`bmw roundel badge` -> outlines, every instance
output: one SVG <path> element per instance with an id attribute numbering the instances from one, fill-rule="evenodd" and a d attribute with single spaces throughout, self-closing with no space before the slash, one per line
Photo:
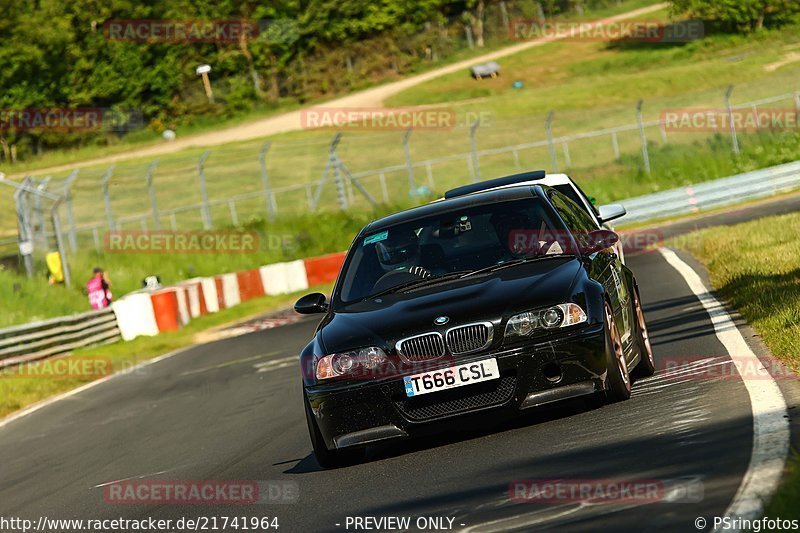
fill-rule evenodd
<path id="1" fill-rule="evenodd" d="M 445 316 L 439 316 L 434 320 L 434 324 L 439 325 L 444 325 L 448 323 L 449 321 L 449 317 Z"/>

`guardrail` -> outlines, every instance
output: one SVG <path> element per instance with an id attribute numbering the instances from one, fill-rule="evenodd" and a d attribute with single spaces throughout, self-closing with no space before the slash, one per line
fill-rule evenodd
<path id="1" fill-rule="evenodd" d="M 800 187 L 800 160 L 792 163 L 767 168 L 706 182 L 629 199 L 621 201 L 628 213 L 619 220 L 619 224 L 641 222 L 701 211 L 744 201 L 766 197 Z"/>
<path id="2" fill-rule="evenodd" d="M 51 319 L 0 329 L 0 368 L 66 353 L 77 348 L 114 342 L 121 338 L 115 314 L 110 307 L 106 309 Z"/>

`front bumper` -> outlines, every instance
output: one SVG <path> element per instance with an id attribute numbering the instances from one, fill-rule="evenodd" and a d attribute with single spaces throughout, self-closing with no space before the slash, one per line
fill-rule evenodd
<path id="1" fill-rule="evenodd" d="M 305 388 L 314 418 L 329 449 L 359 446 L 383 440 L 406 437 L 433 423 L 461 415 L 504 409 L 510 411 L 535 407 L 572 397 L 593 393 L 605 387 L 606 367 L 606 351 L 604 327 L 602 323 L 567 332 L 545 339 L 532 339 L 526 344 L 458 358 L 456 363 L 484 360 L 491 357 L 496 358 L 501 377 L 495 380 L 473 384 L 410 398 L 406 396 L 402 377 L 319 384 Z"/>

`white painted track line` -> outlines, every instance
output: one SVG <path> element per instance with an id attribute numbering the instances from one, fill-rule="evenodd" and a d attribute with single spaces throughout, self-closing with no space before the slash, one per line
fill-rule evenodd
<path id="1" fill-rule="evenodd" d="M 750 399 L 753 423 L 753 444 L 749 466 L 734 497 L 725 512 L 725 516 L 754 519 L 760 516 L 764 502 L 777 490 L 789 451 L 790 433 L 785 400 L 776 382 L 763 366 L 747 344 L 724 307 L 708 290 L 697 273 L 671 250 L 661 247 L 660 252 L 667 262 L 678 271 L 710 316 L 717 337 L 733 360 L 738 372 L 743 375 L 743 382 Z M 742 367 L 748 368 L 748 375 L 744 376 Z M 756 376 L 753 369 L 759 369 Z"/>

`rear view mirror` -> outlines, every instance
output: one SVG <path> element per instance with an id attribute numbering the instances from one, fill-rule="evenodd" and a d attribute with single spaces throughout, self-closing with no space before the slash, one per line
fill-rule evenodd
<path id="1" fill-rule="evenodd" d="M 620 218 L 626 214 L 626 210 L 624 206 L 620 204 L 606 204 L 608 205 L 603 205 L 598 208 L 599 215 L 600 221 L 604 223 L 612 220 Z"/>
<path id="2" fill-rule="evenodd" d="M 586 238 L 581 250 L 584 254 L 591 254 L 613 246 L 619 241 L 619 237 L 614 231 L 603 229 L 599 229 L 589 232 L 586 236 Z"/>
<path id="3" fill-rule="evenodd" d="M 328 304 L 326 301 L 326 295 L 319 293 L 312 293 L 302 297 L 295 303 L 294 308 L 295 311 L 300 314 L 309 314 L 324 313 L 328 311 Z"/>

